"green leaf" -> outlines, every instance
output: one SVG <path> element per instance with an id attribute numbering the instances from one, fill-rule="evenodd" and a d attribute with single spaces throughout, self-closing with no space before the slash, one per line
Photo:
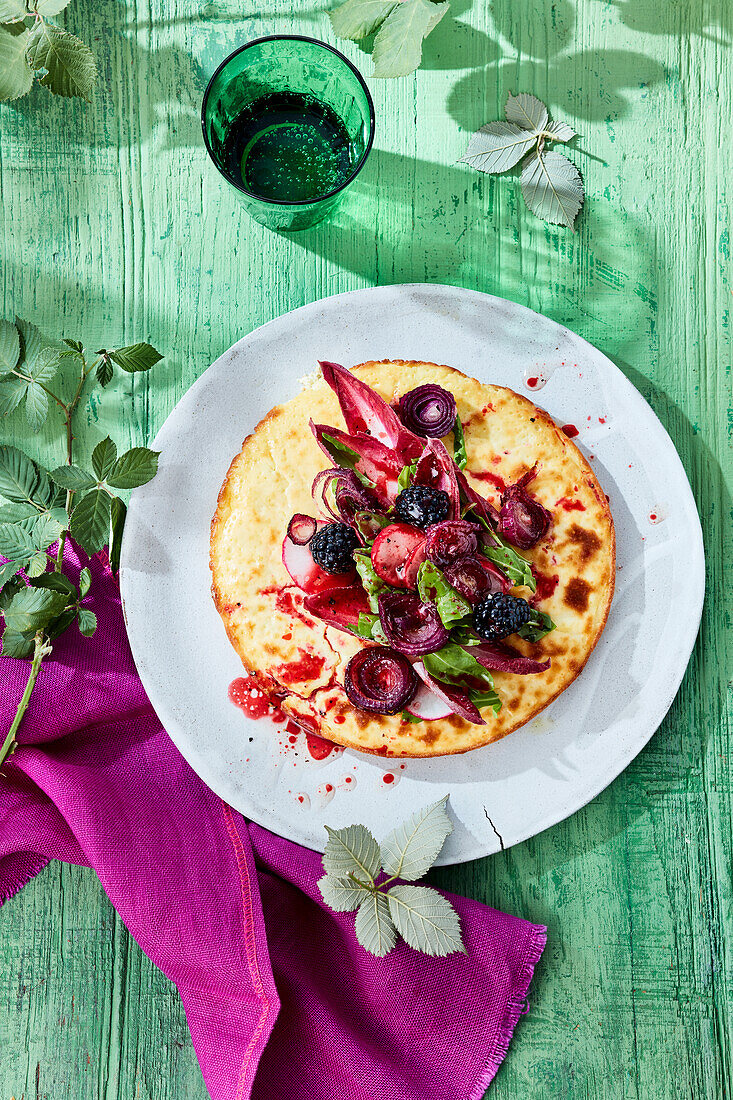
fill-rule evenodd
<path id="1" fill-rule="evenodd" d="M 8 415 L 18 406 L 25 396 L 28 385 L 25 381 L 12 375 L 6 375 L 0 381 L 0 415 Z"/>
<path id="2" fill-rule="evenodd" d="M 530 563 L 515 550 L 496 532 L 487 527 L 488 534 L 494 542 L 493 546 L 488 545 L 482 540 L 480 547 L 485 556 L 502 571 L 514 586 L 527 586 L 533 593 L 536 589 L 536 580 L 532 572 Z"/>
<path id="3" fill-rule="evenodd" d="M 112 361 L 128 373 L 134 373 L 148 370 L 164 357 L 149 343 L 142 342 L 129 346 L 114 350 L 108 353 Z"/>
<path id="4" fill-rule="evenodd" d="M 45 550 L 58 541 L 65 526 L 61 524 L 49 513 L 45 513 L 38 518 L 33 527 L 32 536 L 36 550 Z"/>
<path id="5" fill-rule="evenodd" d="M 25 503 L 11 503 L 0 506 L 0 524 L 9 523 L 17 523 L 31 518 L 35 519 L 39 513 L 31 504 Z"/>
<path id="6" fill-rule="evenodd" d="M 95 478 L 91 475 L 77 466 L 73 465 L 62 466 L 50 472 L 50 476 L 54 482 L 62 488 L 69 491 L 83 491 L 91 488 L 95 486 L 96 482 Z"/>
<path id="7" fill-rule="evenodd" d="M 35 0 L 35 10 L 45 18 L 57 16 L 67 6 L 70 0 Z"/>
<path id="8" fill-rule="evenodd" d="M 111 512 L 109 554 L 110 569 L 114 575 L 119 572 L 122 537 L 126 518 L 127 509 L 123 501 L 117 497 L 113 497 L 111 501 Z"/>
<path id="9" fill-rule="evenodd" d="M 27 12 L 25 0 L 0 0 L 0 23 L 4 23 L 24 18 Z"/>
<path id="10" fill-rule="evenodd" d="M 92 637 L 97 627 L 97 619 L 95 614 L 91 610 L 84 608 L 79 608 L 78 613 L 78 625 L 80 633 L 86 637 Z"/>
<path id="11" fill-rule="evenodd" d="M 112 379 L 113 375 L 113 369 L 111 361 L 107 355 L 103 355 L 99 361 L 96 368 L 96 378 L 102 387 L 106 387 Z"/>
<path id="12" fill-rule="evenodd" d="M 322 860 L 325 871 L 337 878 L 347 878 L 351 874 L 371 882 L 380 870 L 380 856 L 379 845 L 371 833 L 362 825 L 353 825 L 343 829 L 334 830 L 326 826 L 328 840 Z"/>
<path id="13" fill-rule="evenodd" d="M 27 421 L 32 432 L 38 432 L 43 425 L 48 415 L 49 397 L 40 384 L 35 381 L 27 385 L 25 409 Z"/>
<path id="14" fill-rule="evenodd" d="M 76 341 L 68 338 L 63 338 L 63 342 L 69 348 L 80 355 L 82 354 L 84 349 L 83 345 L 80 341 Z"/>
<path id="15" fill-rule="evenodd" d="M 347 0 L 329 13 L 334 33 L 339 37 L 357 41 L 374 33 L 384 20 L 397 5 L 398 0 Z"/>
<path id="16" fill-rule="evenodd" d="M 27 61 L 26 52 L 29 39 L 29 31 L 22 22 L 0 25 L 0 101 L 12 101 L 24 95 L 31 89 L 33 81 L 33 72 Z"/>
<path id="17" fill-rule="evenodd" d="M 97 444 L 92 455 L 92 466 L 98 480 L 102 481 L 106 480 L 113 469 L 117 460 L 117 447 L 109 436 Z"/>
<path id="18" fill-rule="evenodd" d="M 371 611 L 376 614 L 378 610 L 378 597 L 380 593 L 391 588 L 378 575 L 374 569 L 370 555 L 364 551 L 354 551 L 353 556 L 357 572 L 367 595 Z"/>
<path id="19" fill-rule="evenodd" d="M 107 542 L 110 524 L 110 496 L 103 490 L 95 490 L 82 498 L 73 509 L 70 522 L 70 531 L 73 538 L 90 556 L 101 550 Z"/>
<path id="20" fill-rule="evenodd" d="M 44 632 L 49 641 L 53 641 L 58 637 L 73 623 L 77 616 L 77 611 L 76 607 L 70 607 L 55 618 L 48 624 Z"/>
<path id="21" fill-rule="evenodd" d="M 482 172 L 496 174 L 504 172 L 513 167 L 530 149 L 537 141 L 537 136 L 514 123 L 495 121 L 482 127 L 472 135 L 466 152 L 459 160 Z"/>
<path id="22" fill-rule="evenodd" d="M 464 470 L 467 465 L 467 454 L 463 426 L 459 416 L 457 415 L 453 430 L 453 457 L 455 462 L 459 469 Z"/>
<path id="23" fill-rule="evenodd" d="M 546 127 L 548 119 L 548 111 L 545 105 L 533 95 L 522 93 L 516 96 L 509 94 L 505 110 L 507 122 L 516 124 L 525 129 L 536 133 Z"/>
<path id="24" fill-rule="evenodd" d="M 43 552 L 39 551 L 32 556 L 26 570 L 27 574 L 29 578 L 39 578 L 45 572 L 48 562 L 48 556 Z"/>
<path id="25" fill-rule="evenodd" d="M 445 808 L 448 799 L 447 795 L 440 800 L 419 810 L 390 833 L 381 843 L 381 860 L 384 871 L 388 874 L 411 882 L 423 877 L 434 863 L 447 837 L 454 828 Z"/>
<path id="26" fill-rule="evenodd" d="M 361 612 L 359 615 L 357 624 L 353 624 L 353 629 L 362 637 L 368 640 L 373 640 L 373 636 L 372 631 L 375 624 L 379 623 L 379 619 L 378 615 Z"/>
<path id="27" fill-rule="evenodd" d="M 403 710 L 401 713 L 402 720 L 411 724 L 418 724 L 422 723 L 423 719 L 411 714 L 408 710 Z"/>
<path id="28" fill-rule="evenodd" d="M 384 957 L 394 948 L 397 938 L 395 926 L 391 918 L 387 899 L 383 893 L 375 892 L 360 904 L 355 923 L 355 931 L 358 942 L 370 953 L 379 957 Z"/>
<path id="29" fill-rule="evenodd" d="M 404 940 L 415 949 L 429 955 L 443 957 L 456 952 L 465 952 L 461 934 L 459 918 L 449 901 L 435 890 L 424 886 L 398 885 L 391 888 L 387 894 L 389 913 L 395 926 Z"/>
<path id="30" fill-rule="evenodd" d="M 0 445 L 0 495 L 14 502 L 22 502 L 34 498 L 34 494 L 39 486 L 39 471 L 34 462 L 16 448 L 8 445 Z"/>
<path id="31" fill-rule="evenodd" d="M 336 912 L 346 912 L 356 910 L 369 892 L 368 888 L 355 883 L 349 880 L 336 878 L 330 875 L 325 875 L 318 882 L 319 889 L 326 904 Z"/>
<path id="32" fill-rule="evenodd" d="M 449 627 L 454 623 L 470 614 L 472 609 L 471 605 L 445 578 L 441 570 L 431 562 L 426 560 L 419 567 L 417 583 L 418 590 L 421 600 L 425 603 L 434 603 L 437 609 L 444 626 Z"/>
<path id="33" fill-rule="evenodd" d="M 20 633 L 27 633 L 41 630 L 67 607 L 68 595 L 41 587 L 25 587 L 14 596 L 4 613 L 7 627 Z"/>
<path id="34" fill-rule="evenodd" d="M 86 566 L 80 571 L 79 582 L 79 592 L 82 599 L 88 594 L 91 586 L 91 575 L 90 571 Z"/>
<path id="35" fill-rule="evenodd" d="M 159 453 L 143 447 L 135 447 L 124 453 L 115 463 L 113 468 L 106 478 L 109 485 L 119 489 L 131 489 L 142 485 L 150 481 L 157 473 Z"/>
<path id="36" fill-rule="evenodd" d="M 544 128 L 545 134 L 550 135 L 551 140 L 566 142 L 577 136 L 577 132 L 564 122 L 550 122 Z"/>
<path id="37" fill-rule="evenodd" d="M 398 478 L 398 489 L 401 491 L 409 487 L 415 475 L 417 465 L 417 461 L 411 464 L 404 466 Z"/>
<path id="38" fill-rule="evenodd" d="M 528 641 L 534 643 L 556 628 L 556 625 L 548 614 L 532 607 L 530 620 L 516 632 L 517 634 Z"/>
<path id="39" fill-rule="evenodd" d="M 20 336 L 21 362 L 24 366 L 28 367 L 33 364 L 47 343 L 41 332 L 35 325 L 16 316 L 15 323 Z"/>
<path id="40" fill-rule="evenodd" d="M 376 512 L 362 511 L 355 515 L 354 520 L 359 532 L 362 536 L 370 549 L 379 531 L 389 524 L 390 520 Z"/>
<path id="41" fill-rule="evenodd" d="M 6 320 L 0 320 L 0 371 L 10 371 L 17 365 L 20 355 L 20 343 L 18 331 L 14 324 Z"/>
<path id="42" fill-rule="evenodd" d="M 422 42 L 449 10 L 449 0 L 437 3 L 432 0 L 401 0 L 385 19 L 376 35 L 373 48 L 374 76 L 380 78 L 402 77 L 412 72 L 419 66 L 422 55 Z"/>
<path id="43" fill-rule="evenodd" d="M 88 101 L 97 79 L 97 68 L 92 52 L 79 38 L 57 26 L 40 21 L 31 29 L 27 52 L 28 59 L 34 70 L 45 69 L 46 73 L 39 82 L 48 88 L 52 93 L 66 97 L 79 97 Z"/>
<path id="44" fill-rule="evenodd" d="M 47 572 L 39 576 L 32 581 L 32 587 L 42 588 L 57 592 L 64 594 L 71 600 L 76 603 L 79 597 L 79 593 L 74 585 L 65 574 L 58 572 Z"/>
<path id="45" fill-rule="evenodd" d="M 8 559 L 23 558 L 29 557 L 36 549 L 34 541 L 30 534 L 17 524 L 0 524 L 0 555 Z"/>
<path id="46" fill-rule="evenodd" d="M 11 579 L 17 574 L 20 569 L 24 568 L 27 559 L 18 559 L 9 561 L 0 566 L 0 589 L 2 589 L 0 596 L 0 610 L 4 610 L 4 606 L 2 599 L 5 595 L 6 591 L 10 586 Z"/>
<path id="47" fill-rule="evenodd" d="M 33 364 L 29 367 L 28 372 L 34 381 L 46 383 L 54 377 L 60 367 L 64 353 L 53 347 L 45 347 L 40 351 Z"/>
<path id="48" fill-rule="evenodd" d="M 584 190 L 582 178 L 578 169 L 569 159 L 559 152 L 549 151 L 539 155 L 533 154 L 524 162 L 521 179 L 522 193 L 529 209 L 537 216 L 550 223 L 573 228 L 575 220 L 584 200 Z"/>
<path id="49" fill-rule="evenodd" d="M 360 458 L 358 453 L 328 434 L 323 433 L 321 437 L 322 443 L 337 465 L 347 469 L 352 469 L 361 482 L 368 487 L 373 487 L 372 481 L 355 468 Z"/>
<path id="50" fill-rule="evenodd" d="M 435 679 L 464 688 L 466 678 L 477 681 L 488 689 L 493 688 L 493 678 L 488 670 L 482 665 L 462 646 L 454 642 L 449 642 L 436 652 L 424 655 L 421 659 L 426 670 Z"/>
<path id="51" fill-rule="evenodd" d="M 1 656 L 18 658 L 22 659 L 30 657 L 33 653 L 35 648 L 35 643 L 34 632 L 28 633 L 20 632 L 7 626 L 2 636 L 2 647 Z"/>

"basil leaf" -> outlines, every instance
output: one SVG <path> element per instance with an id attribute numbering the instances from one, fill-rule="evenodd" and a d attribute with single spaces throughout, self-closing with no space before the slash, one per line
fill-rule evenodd
<path id="1" fill-rule="evenodd" d="M 532 607 L 530 620 L 516 632 L 518 635 L 528 641 L 533 643 L 538 641 L 556 628 L 556 625 L 548 614 Z"/>
<path id="2" fill-rule="evenodd" d="M 491 673 L 482 665 L 463 647 L 453 642 L 449 642 L 440 649 L 433 653 L 427 654 L 422 657 L 423 664 L 427 672 L 433 677 L 438 680 L 461 687 L 466 691 L 465 682 L 466 678 L 477 681 L 487 689 L 492 689 L 494 682 Z"/>
<path id="3" fill-rule="evenodd" d="M 142 342 L 108 352 L 109 358 L 126 372 L 131 373 L 147 371 L 164 357 L 148 342 Z"/>
<path id="4" fill-rule="evenodd" d="M 491 529 L 487 528 L 490 536 L 494 540 L 495 546 L 487 546 L 483 541 L 480 548 L 487 558 L 501 570 L 514 586 L 527 586 L 533 593 L 536 589 L 536 580 L 532 572 L 530 563 L 513 549 L 499 534 Z"/>
<path id="5" fill-rule="evenodd" d="M 455 462 L 459 469 L 464 470 L 467 465 L 467 455 L 463 427 L 459 416 L 457 414 L 453 429 L 453 457 Z"/>
<path id="6" fill-rule="evenodd" d="M 415 475 L 417 466 L 417 460 L 411 464 L 404 466 L 398 478 L 398 489 L 401 491 L 410 486 Z"/>
<path id="7" fill-rule="evenodd" d="M 502 705 L 500 698 L 494 689 L 477 689 L 469 688 L 465 692 L 478 709 L 485 707 L 492 707 L 497 714 L 501 709 Z"/>
<path id="8" fill-rule="evenodd" d="M 450 585 L 439 568 L 429 561 L 424 561 L 419 568 L 417 582 L 418 592 L 422 601 L 426 603 L 434 603 L 444 626 L 448 627 L 471 613 L 471 605 L 457 590 Z"/>
<path id="9" fill-rule="evenodd" d="M 353 555 L 357 572 L 367 595 L 371 611 L 376 614 L 378 610 L 378 597 L 379 593 L 386 590 L 390 587 L 380 578 L 374 569 L 370 555 L 365 551 L 356 550 Z"/>

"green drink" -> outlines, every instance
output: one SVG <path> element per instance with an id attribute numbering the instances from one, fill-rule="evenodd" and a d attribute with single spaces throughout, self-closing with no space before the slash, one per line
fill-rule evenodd
<path id="1" fill-rule="evenodd" d="M 361 77 L 347 59 L 327 45 L 308 38 L 281 36 L 254 41 L 230 56 L 213 75 L 204 99 L 203 126 L 206 146 L 219 171 L 236 188 L 251 216 L 271 228 L 289 230 L 304 229 L 322 220 L 334 209 L 346 188 L 364 164 L 373 140 L 374 119 L 372 101 Z"/>

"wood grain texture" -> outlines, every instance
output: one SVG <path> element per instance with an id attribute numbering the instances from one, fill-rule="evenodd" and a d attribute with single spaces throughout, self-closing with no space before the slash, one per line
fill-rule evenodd
<path id="1" fill-rule="evenodd" d="M 499 856 L 435 873 L 437 883 L 550 926 L 548 946 L 508 1058 L 491 1089 L 492 1096 L 613 1100 L 729 1100 L 733 1092 L 733 917 L 730 754 L 731 498 L 730 260 L 733 18 L 724 0 L 490 0 L 458 0 L 428 42 L 420 73 L 396 82 L 371 81 L 378 118 L 375 151 L 335 221 L 289 239 L 249 221 L 205 157 L 197 115 L 206 77 L 232 47 L 258 34 L 294 30 L 332 39 L 321 6 L 271 0 L 260 15 L 239 2 L 75 0 L 60 20 L 95 46 L 102 81 L 91 106 L 51 99 L 43 88 L 0 111 L 3 309 L 93 346 L 149 338 L 167 355 L 148 377 L 125 376 L 85 407 L 85 435 L 93 442 L 112 429 L 121 443 L 148 441 L 193 379 L 235 339 L 280 313 L 325 295 L 378 283 L 442 281 L 498 293 L 547 314 L 582 334 L 616 361 L 654 407 L 679 449 L 699 503 L 708 557 L 708 597 L 700 639 L 679 696 L 649 747 L 608 790 L 568 821 Z M 17 1100 L 202 1100 L 206 1097 L 176 993 L 127 936 L 89 871 L 52 865 L 0 912 L 0 1095 Z M 500 115 L 508 91 L 533 91 L 581 134 L 570 154 L 584 171 L 589 198 L 575 234 L 540 223 L 525 210 L 514 175 L 487 179 L 456 163 L 473 128 Z M 49 430 L 37 447 L 47 457 L 60 445 L 60 431 Z M 345 50 L 366 73 L 371 66 L 358 47 Z M 17 420 L 2 424 L 3 439 L 17 437 Z M 375 359 L 400 353 L 375 347 Z"/>

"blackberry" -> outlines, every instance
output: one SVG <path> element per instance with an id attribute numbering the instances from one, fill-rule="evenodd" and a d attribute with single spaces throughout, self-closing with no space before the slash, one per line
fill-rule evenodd
<path id="1" fill-rule="evenodd" d="M 474 626 L 477 633 L 487 640 L 498 640 L 514 633 L 530 620 L 530 606 L 523 598 L 501 593 L 497 593 L 488 596 L 476 605 L 474 612 Z"/>
<path id="2" fill-rule="evenodd" d="M 419 485 L 409 487 L 401 491 L 395 502 L 395 511 L 398 518 L 404 522 L 423 529 L 431 525 L 439 523 L 447 518 L 450 506 L 450 500 L 447 493 L 442 490 Z"/>
<path id="3" fill-rule="evenodd" d="M 326 572 L 330 574 L 347 574 L 354 568 L 354 562 L 352 554 L 359 544 L 356 533 L 347 525 L 338 523 L 330 523 L 318 530 L 309 543 L 310 552 L 316 564 Z"/>

